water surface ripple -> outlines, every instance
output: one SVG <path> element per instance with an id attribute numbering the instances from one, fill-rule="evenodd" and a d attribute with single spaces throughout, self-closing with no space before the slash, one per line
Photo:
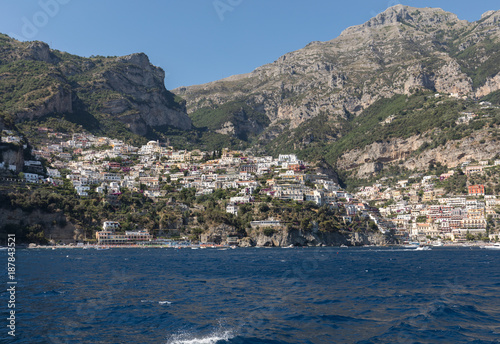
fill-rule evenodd
<path id="1" fill-rule="evenodd" d="M 17 250 L 17 318 L 16 339 L 9 338 L 5 325 L 0 337 L 1 343 L 193 343 L 489 343 L 500 343 L 500 251 L 462 248 L 437 248 L 430 251 L 414 251 L 398 249 L 350 248 L 264 249 L 250 248 L 233 250 L 147 249 L 127 249 L 93 250 L 71 249 L 47 250 L 43 249 Z M 5 305 L 9 295 L 3 287 L 2 297 Z M 7 307 L 2 307 L 2 318 L 7 318 Z"/>

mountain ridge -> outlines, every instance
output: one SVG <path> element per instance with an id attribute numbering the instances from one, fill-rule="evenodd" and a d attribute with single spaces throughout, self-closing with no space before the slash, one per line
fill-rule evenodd
<path id="1" fill-rule="evenodd" d="M 51 49 L 46 43 L 36 41 L 32 42 L 21 42 L 4 35 L 0 35 L 0 110 L 14 122 L 38 120 L 45 116 L 57 114 L 72 116 L 83 122 L 87 122 L 87 127 L 100 126 L 104 130 L 112 126 L 121 126 L 137 135 L 146 135 L 151 128 L 162 126 L 170 126 L 186 130 L 191 129 L 191 120 L 187 117 L 184 105 L 176 100 L 173 94 L 166 90 L 164 84 L 165 72 L 160 68 L 152 65 L 144 52 L 118 57 L 105 57 L 101 56 L 86 58 Z"/>
<path id="2" fill-rule="evenodd" d="M 237 102 L 243 103 L 269 118 L 269 125 L 254 133 L 252 144 L 270 150 L 276 155 L 275 146 L 309 156 L 307 152 L 313 152 L 317 156 L 345 137 L 348 124 L 379 101 L 401 95 L 412 98 L 423 92 L 430 94 L 439 93 L 456 100 L 481 98 L 500 89 L 500 11 L 487 11 L 480 20 L 473 22 L 458 19 L 457 15 L 440 9 L 410 7 L 397 4 L 364 23 L 346 29 L 337 38 L 322 42 L 311 42 L 303 48 L 283 55 L 273 62 L 257 68 L 249 73 L 233 76 L 206 84 L 177 88 L 172 91 L 185 99 L 188 112 L 195 125 L 206 122 L 213 111 L 217 111 L 220 125 L 212 130 L 222 130 L 229 135 L 241 135 L 236 123 L 231 119 L 233 114 L 227 113 L 226 121 L 221 120 L 221 113 L 226 103 Z M 337 156 L 331 155 L 330 163 L 334 163 Z M 318 136 L 327 141 L 318 143 Z M 430 124 L 425 130 L 431 130 L 434 125 Z M 200 111 L 207 117 L 200 116 Z"/>
<path id="3" fill-rule="evenodd" d="M 276 155 L 284 152 L 297 153 L 301 158 L 318 161 L 322 159 L 338 169 L 364 178 L 383 171 L 402 160 L 401 167 L 414 169 L 418 164 L 425 166 L 433 161 L 451 161 L 438 150 L 447 145 L 464 147 L 469 144 L 468 137 L 478 137 L 496 150 L 498 143 L 499 110 L 494 106 L 485 109 L 476 99 L 498 101 L 500 89 L 500 11 L 486 11 L 478 21 L 469 22 L 439 8 L 420 8 L 396 5 L 361 24 L 347 28 L 337 37 L 328 41 L 310 43 L 250 72 L 203 84 L 177 88 L 170 92 L 165 89 L 163 69 L 152 65 L 145 54 L 138 53 L 120 57 L 81 57 L 51 49 L 44 42 L 20 42 L 0 34 L 0 119 L 0 128 L 27 121 L 36 124 L 50 115 L 81 125 L 88 130 L 121 138 L 126 137 L 144 141 L 144 137 L 166 139 L 196 147 L 220 149 L 225 144 Z M 491 158 L 491 150 L 470 146 L 466 155 L 452 153 L 463 162 L 476 156 Z M 462 122 L 463 113 L 477 113 L 471 124 Z M 409 146 L 400 143 L 406 140 L 416 143 Z M 364 155 L 363 161 L 357 159 L 356 154 Z M 405 147 L 403 152 L 393 147 Z M 412 162 L 403 161 L 411 156 Z"/>

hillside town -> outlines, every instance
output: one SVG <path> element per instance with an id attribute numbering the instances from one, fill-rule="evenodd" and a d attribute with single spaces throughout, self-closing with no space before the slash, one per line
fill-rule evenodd
<path id="1" fill-rule="evenodd" d="M 225 149 L 213 152 L 179 150 L 152 140 L 140 147 L 135 147 L 118 140 L 86 134 L 68 134 L 55 132 L 48 128 L 41 127 L 37 130 L 41 136 L 46 138 L 46 144 L 32 150 L 33 160 L 25 160 L 22 167 L 4 162 L 0 162 L 0 168 L 30 183 L 45 183 L 62 186 L 64 179 L 70 182 L 79 197 L 85 198 L 92 194 L 100 194 L 112 205 L 116 202 L 123 189 L 139 192 L 156 201 L 164 199 L 169 195 L 164 185 L 173 185 L 180 189 L 195 189 L 195 197 L 212 194 L 219 189 L 237 190 L 238 194 L 229 198 L 225 204 L 225 211 L 236 216 L 242 205 L 254 202 L 256 196 L 286 201 L 307 202 L 339 210 L 346 227 L 356 217 L 364 218 L 374 222 L 381 233 L 392 232 L 402 241 L 430 242 L 435 241 L 464 242 L 478 239 L 483 240 L 498 241 L 500 196 L 492 194 L 483 184 L 467 185 L 467 194 L 451 194 L 438 184 L 459 173 L 469 176 L 497 173 L 500 168 L 500 160 L 472 162 L 465 162 L 457 169 L 438 175 L 415 174 L 406 180 L 390 181 L 384 177 L 372 185 L 360 187 L 351 193 L 342 188 L 334 177 L 316 172 L 308 162 L 299 159 L 293 154 L 281 154 L 276 158 L 269 156 L 255 156 L 248 152 Z M 5 130 L 2 134 L 2 142 L 20 143 L 23 139 Z M 278 220 L 267 219 L 253 222 L 252 227 L 266 226 L 271 227 L 280 225 Z M 140 233 L 140 239 L 150 238 L 148 233 Z"/>
<path id="2" fill-rule="evenodd" d="M 378 204 L 381 215 L 394 225 L 397 234 L 401 237 L 422 242 L 431 239 L 447 240 L 455 242 L 462 242 L 480 238 L 498 241 L 498 226 L 500 218 L 500 197 L 491 191 L 486 189 L 484 184 L 466 185 L 466 193 L 452 194 L 439 185 L 462 172 L 467 180 L 483 175 L 491 175 L 498 180 L 498 174 L 500 170 L 500 160 L 493 161 L 463 162 L 459 168 L 437 175 L 416 174 L 405 180 L 400 180 L 389 185 L 386 178 L 380 180 L 371 186 L 363 187 L 354 195 L 358 198 Z"/>

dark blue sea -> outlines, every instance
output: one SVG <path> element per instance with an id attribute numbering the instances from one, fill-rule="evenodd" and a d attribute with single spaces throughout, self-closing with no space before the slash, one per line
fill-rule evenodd
<path id="1" fill-rule="evenodd" d="M 500 251 L 464 248 L 437 248 L 427 251 L 381 248 L 239 248 L 226 250 L 210 249 L 112 249 L 108 250 L 58 249 L 26 249 L 17 251 L 16 338 L 7 335 L 7 281 L 4 275 L 0 306 L 3 322 L 0 343 L 191 343 L 273 343 L 500 343 Z M 1 256 L 7 266 L 7 254 L 3 250 Z"/>

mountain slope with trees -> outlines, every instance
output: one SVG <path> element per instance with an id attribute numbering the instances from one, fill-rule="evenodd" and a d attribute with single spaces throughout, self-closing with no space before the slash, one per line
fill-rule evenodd
<path id="1" fill-rule="evenodd" d="M 274 62 L 258 68 L 252 72 L 201 85 L 176 88 L 173 92 L 185 99 L 189 115 L 197 125 L 240 138 L 259 148 L 274 154 L 285 151 L 294 152 L 309 160 L 323 157 L 340 169 L 346 169 L 345 163 L 337 163 L 343 154 L 352 154 L 372 144 L 410 138 L 419 142 L 393 160 L 399 161 L 401 157 L 422 153 L 424 148 L 431 150 L 445 144 L 445 140 L 435 141 L 429 137 L 438 135 L 458 145 L 463 144 L 462 139 L 477 136 L 498 148 L 498 131 L 499 113 L 497 108 L 485 109 L 479 104 L 481 100 L 497 100 L 500 84 L 500 11 L 487 11 L 480 20 L 473 22 L 458 19 L 456 15 L 437 8 L 417 8 L 397 4 L 363 24 L 346 29 L 339 37 L 327 42 L 312 42 L 302 49 L 284 55 Z M 235 113 L 241 112 L 244 107 L 249 107 L 269 120 L 249 131 L 236 120 Z M 367 163 L 356 161 L 362 171 L 359 176 L 376 172 L 372 163 L 388 158 L 382 155 L 369 156 Z M 467 112 L 480 112 L 479 118 L 488 119 L 467 127 L 455 125 Z M 436 157 L 421 161 L 425 165 Z M 239 109 L 228 104 L 242 104 Z M 441 98 L 433 98 L 437 92 Z"/>

